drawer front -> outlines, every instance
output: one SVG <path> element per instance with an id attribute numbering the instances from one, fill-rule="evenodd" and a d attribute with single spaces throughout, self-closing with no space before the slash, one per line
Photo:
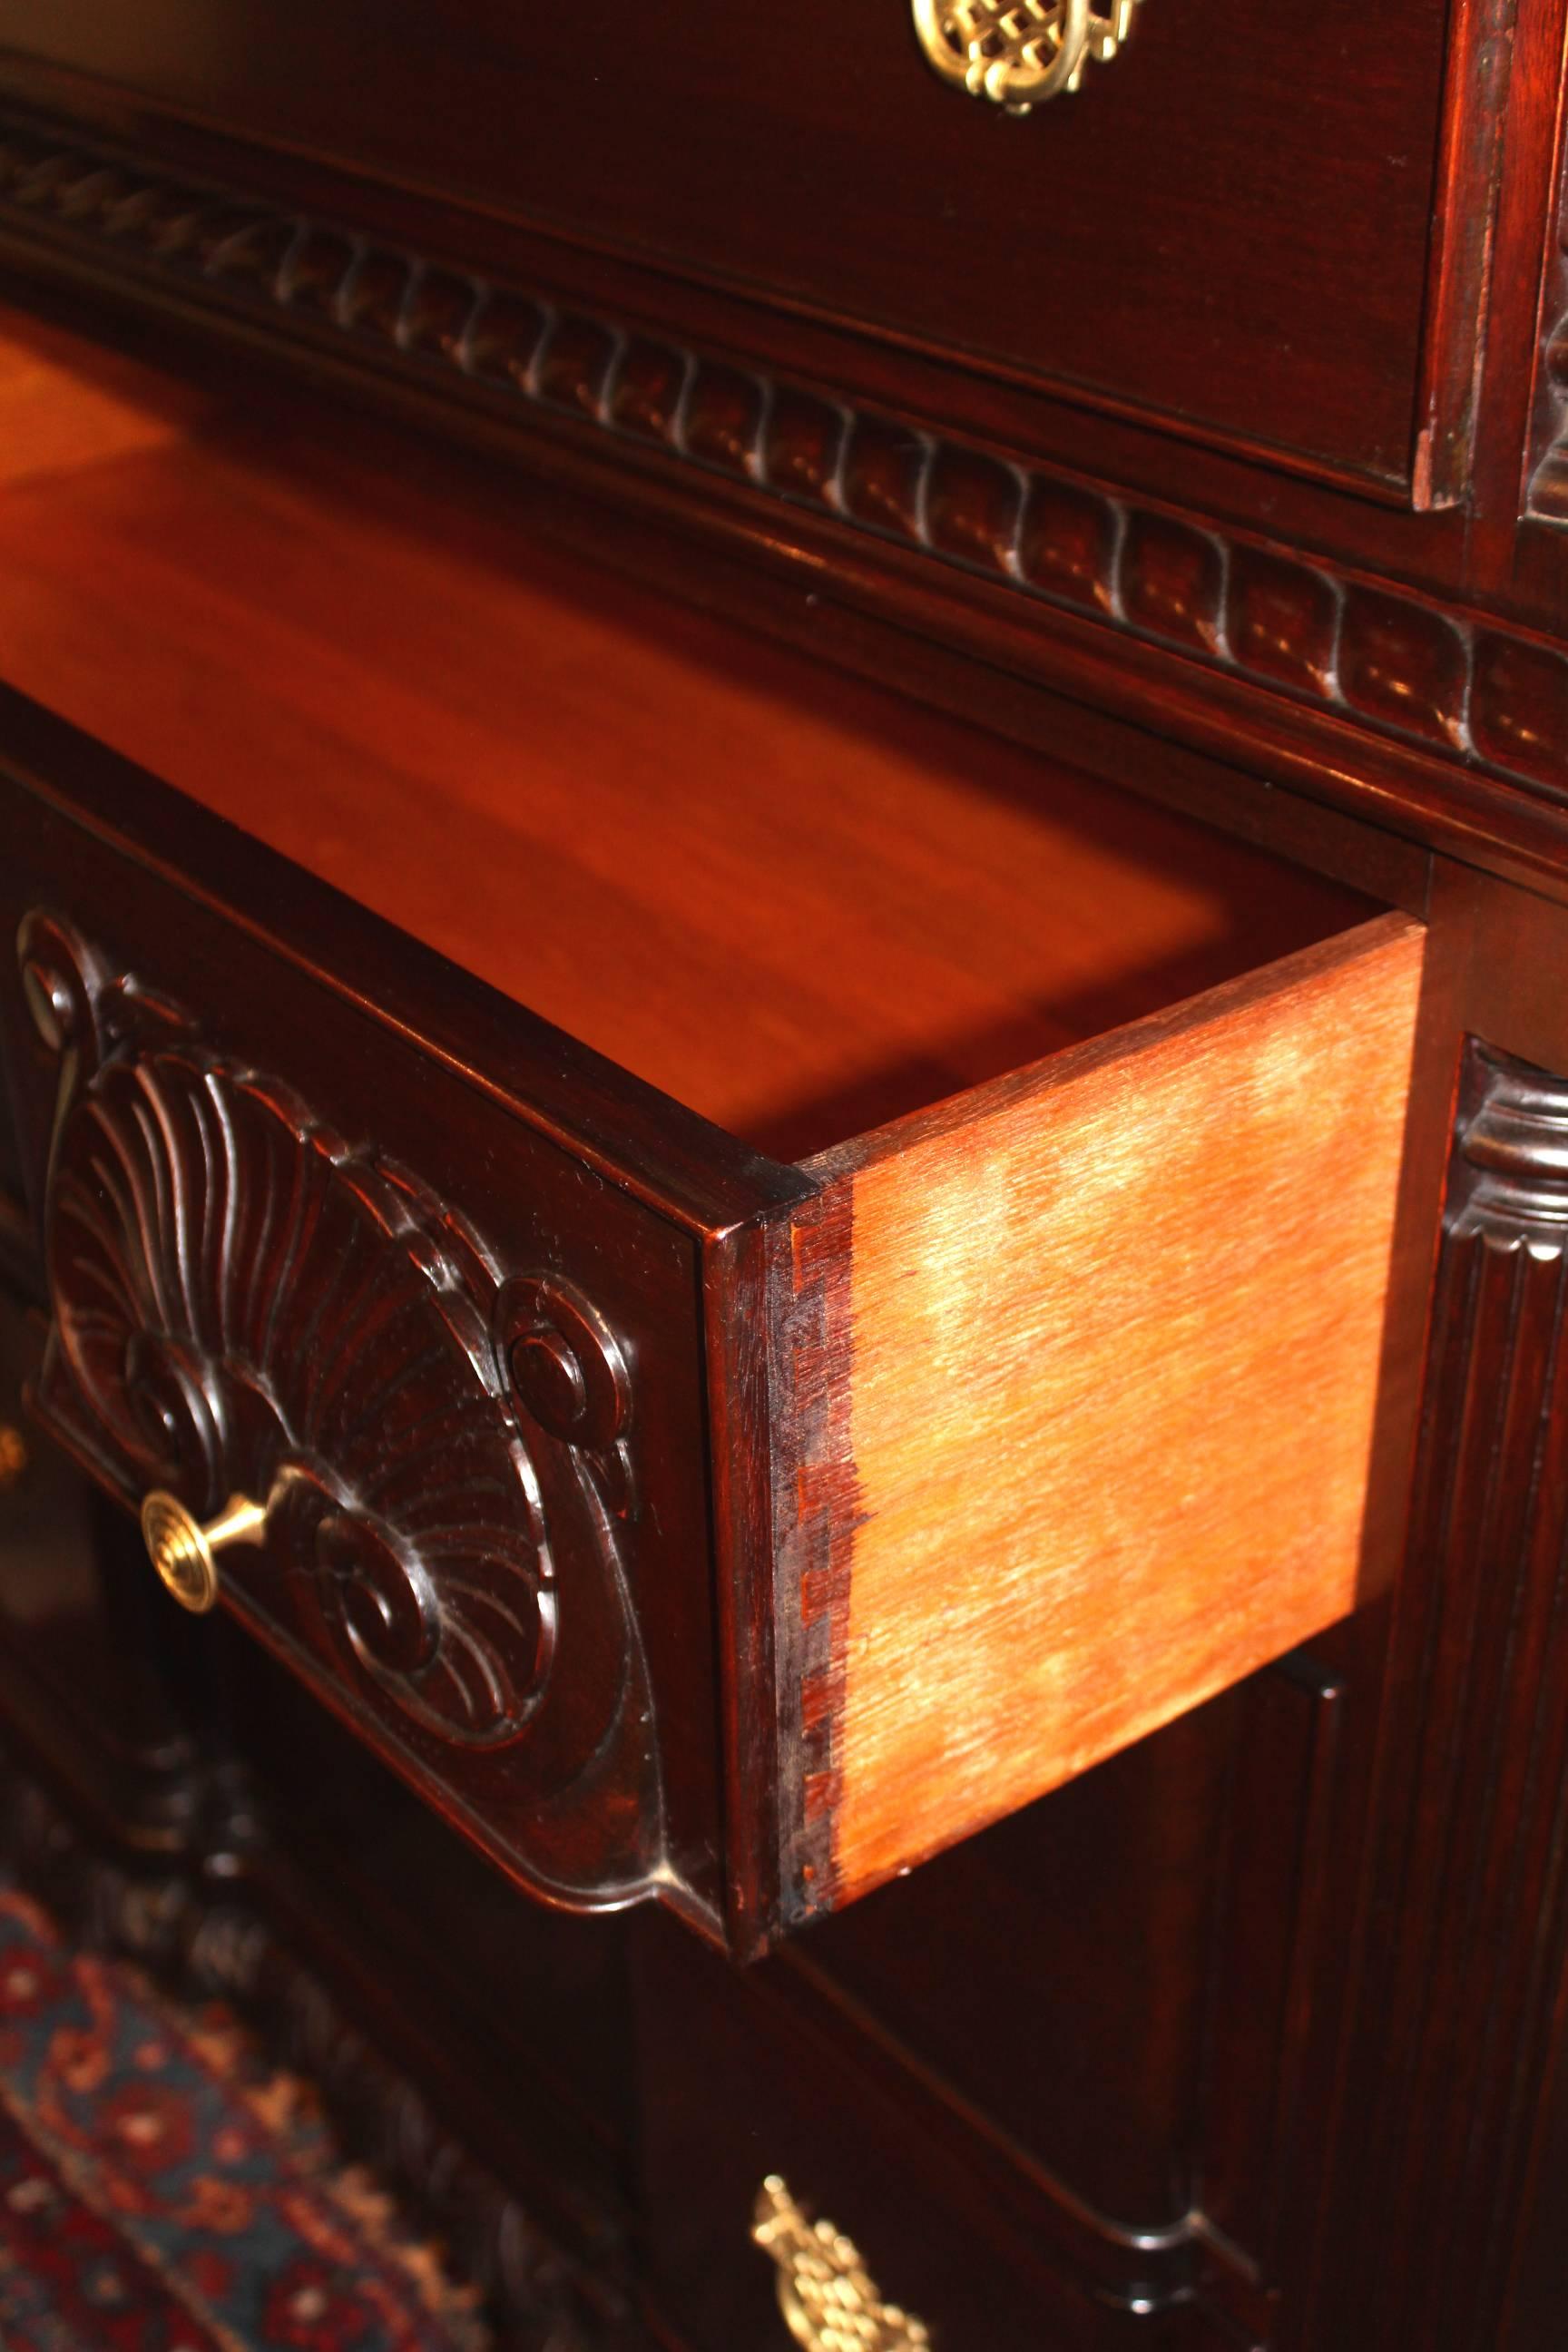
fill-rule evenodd
<path id="1" fill-rule="evenodd" d="M 808 2228 L 822 2221 L 851 2242 L 857 2261 L 837 2248 L 828 2259 L 867 2344 L 878 2352 L 919 2352 L 914 2321 L 939 2352 L 1111 2352 L 1121 2347 L 1194 2347 L 1235 2340 L 1193 2307 L 1197 2263 L 1182 2230 L 1098 2233 L 1087 2210 L 1016 2159 L 1015 2151 L 809 1972 L 781 1959 L 745 1972 L 727 1970 L 650 1919 L 637 1943 L 644 2087 L 641 2199 L 652 2294 L 660 2317 L 693 2352 L 784 2352 L 795 2341 L 825 2347 L 834 2340 L 795 2326 L 792 2255 L 800 2252 L 799 2224 L 767 2184 L 782 2182 Z"/>
<path id="2" fill-rule="evenodd" d="M 782 25 L 754 11 L 689 0 L 678 9 L 611 0 L 595 11 L 519 11 L 510 0 L 424 1 L 398 10 L 395 38 L 364 0 L 0 0 L 0 40 L 9 50 L 86 73 L 193 121 L 528 224 L 546 238 L 531 281 L 546 297 L 580 286 L 584 246 L 745 294 L 721 339 L 785 360 L 794 312 L 863 325 L 877 341 L 958 357 L 978 373 L 1026 379 L 1236 448 L 1284 450 L 1326 472 L 1405 481 L 1411 477 L 1444 68 L 1446 13 L 1424 0 L 1289 0 L 1238 16 L 1220 0 L 1142 0 L 1121 54 L 1021 121 L 940 78 L 922 54 L 910 0 L 807 1 Z M 634 433 L 665 395 L 631 369 L 616 395 Z M 865 498 L 898 499 L 896 454 L 867 452 Z M 445 258 L 479 263 L 486 242 L 453 224 Z M 649 277 L 631 306 L 658 317 L 670 298 Z M 643 348 L 655 378 L 671 355 Z"/>
<path id="3" fill-rule="evenodd" d="M 482 1069 L 483 992 L 468 999 L 466 1065 L 428 1034 L 437 1006 L 458 976 L 382 929 L 425 1006 L 426 1035 L 411 1035 L 394 1010 L 395 973 L 364 968 L 365 1003 L 348 983 L 356 911 L 190 809 L 178 813 L 184 851 L 210 875 L 227 845 L 282 934 L 330 924 L 331 976 L 160 870 L 146 846 L 171 799 L 110 763 L 142 805 L 138 852 L 69 817 L 43 788 L 5 787 L 4 919 L 16 953 L 3 994 L 7 1066 L 43 1236 L 54 1323 L 36 1405 L 52 1430 L 129 1506 L 162 1491 L 201 1523 L 242 1497 L 256 1507 L 250 1537 L 214 1559 L 224 1600 L 431 1800 L 536 1893 L 584 1907 L 623 1903 L 658 1886 L 706 1913 L 715 1901 L 720 1756 L 708 1486 L 700 1219 L 691 1204 L 654 1206 L 647 1167 L 621 1180 L 542 1130 L 542 1110 L 515 1094 L 520 1070 Z"/>

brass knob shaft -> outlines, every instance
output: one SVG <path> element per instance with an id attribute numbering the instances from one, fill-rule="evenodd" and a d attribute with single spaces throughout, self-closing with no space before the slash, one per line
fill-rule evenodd
<path id="1" fill-rule="evenodd" d="M 220 1513 L 205 1526 L 175 1496 L 162 1489 L 149 1492 L 141 1508 L 142 1531 L 153 1566 L 168 1591 L 181 1606 L 195 1613 L 205 1613 L 216 1604 L 220 1589 L 216 1554 L 235 1544 L 260 1545 L 266 1538 L 267 1507 L 239 1495 L 231 1496 Z"/>

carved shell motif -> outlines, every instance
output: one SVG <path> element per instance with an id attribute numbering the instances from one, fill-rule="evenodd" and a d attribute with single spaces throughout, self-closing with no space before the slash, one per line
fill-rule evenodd
<path id="1" fill-rule="evenodd" d="M 575 1690 L 576 1732 L 553 1740 L 590 1764 L 617 1717 L 647 1725 L 646 1674 L 620 1569 L 616 1527 L 634 1510 L 628 1370 L 614 1337 L 585 1297 L 544 1272 L 504 1280 L 469 1226 L 407 1172 L 345 1142 L 281 1085 L 205 1048 L 184 1014 L 110 970 L 68 924 L 35 912 L 19 942 L 34 1024 L 62 1065 L 50 1167 L 46 1246 L 56 1320 L 42 1400 L 66 1435 L 127 1492 L 164 1485 L 205 1517 L 238 1486 L 268 1505 L 268 1555 L 284 1589 L 260 1596 L 261 1615 L 300 1623 L 426 1732 L 471 1751 L 518 1742 L 545 1706 L 557 1669 L 561 1598 L 552 1517 L 569 1516 L 575 1555 L 593 1555 L 583 1609 L 612 1633 L 585 1647 L 614 1661 L 587 1701 Z"/>

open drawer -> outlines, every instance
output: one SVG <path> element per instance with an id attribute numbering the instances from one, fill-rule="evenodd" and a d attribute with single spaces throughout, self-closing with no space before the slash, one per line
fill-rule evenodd
<path id="1" fill-rule="evenodd" d="M 1255 850 L 679 612 L 395 471 L 386 446 L 210 413 L 175 389 L 15 323 L 15 370 L 56 372 L 48 450 L 33 470 L 14 431 L 0 510 L 0 646 L 12 686 L 0 706 L 0 918 L 17 951 L 0 987 L 8 1077 L 42 1233 L 56 1319 L 37 1408 L 68 1446 L 148 1522 L 163 1570 L 190 1600 L 218 1595 L 500 1864 L 549 1898 L 587 1907 L 658 1895 L 746 1951 L 1041 1794 L 1343 1614 L 1382 1573 L 1363 1526 L 1423 930 Z"/>

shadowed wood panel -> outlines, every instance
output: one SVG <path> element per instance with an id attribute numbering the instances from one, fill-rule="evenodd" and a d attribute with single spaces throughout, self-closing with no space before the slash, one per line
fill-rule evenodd
<path id="1" fill-rule="evenodd" d="M 832 1816 L 831 1882 L 840 1900 L 1080 1771 L 1347 1612 L 1381 1565 L 1362 1560 L 1362 1528 L 1423 932 L 1393 915 L 816 1162 L 815 1171 L 847 1196 L 852 1232 L 847 1318 L 831 1353 L 848 1387 L 854 1511 L 841 1514 L 832 1573 L 832 1725 L 814 1804 Z"/>
<path id="2" fill-rule="evenodd" d="M 1444 2352 L 1549 2352 L 1563 2343 L 1561 2073 L 1568 2030 L 1568 1079 L 1472 1037 L 1461 1067 L 1431 1321 L 1409 1548 L 1398 1587 L 1394 1664 L 1355 2033 L 1344 2090 L 1351 2135 L 1333 2189 L 1335 2259 L 1298 2339 L 1374 2352 L 1394 2342 Z M 1546 967 L 1560 990 L 1561 950 Z"/>

